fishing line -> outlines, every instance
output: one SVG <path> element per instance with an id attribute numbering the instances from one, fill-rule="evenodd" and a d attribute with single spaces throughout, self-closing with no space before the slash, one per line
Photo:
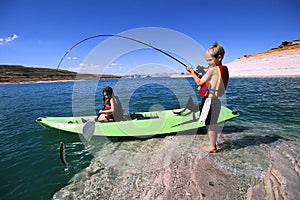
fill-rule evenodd
<path id="1" fill-rule="evenodd" d="M 64 59 L 70 52 L 73 49 L 80 44 L 84 42 L 95 38 L 102 37 L 116 37 L 125 39 L 129 40 L 142 44 L 151 48 L 162 53 L 167 56 L 174 60 L 185 67 L 186 68 L 189 66 L 187 65 L 178 59 L 166 52 L 154 46 L 139 40 L 126 36 L 114 34 L 98 34 L 100 35 L 96 35 L 85 38 L 76 43 L 70 48 L 69 48 L 61 58 L 57 66 L 56 73 L 57 75 L 60 66 Z M 194 71 L 197 75 L 198 76 L 199 76 L 198 69 L 196 70 L 198 71 Z M 202 70 L 203 72 L 203 67 Z"/>
<path id="2" fill-rule="evenodd" d="M 178 59 L 166 52 L 154 46 L 139 40 L 126 36 L 119 35 L 115 34 L 101 34 L 93 36 L 92 36 L 81 40 L 75 44 L 69 49 L 67 50 L 60 60 L 60 61 L 57 67 L 56 72 L 58 72 L 58 70 L 61 64 L 64 59 L 69 53 L 71 50 L 80 44 L 88 40 L 89 40 L 100 37 L 117 37 L 130 40 L 144 45 L 149 47 L 164 54 L 169 57 L 176 61 L 182 65 L 186 68 L 188 67 L 187 65 Z"/>
<path id="3" fill-rule="evenodd" d="M 61 58 L 57 66 L 56 73 L 57 76 L 58 72 L 58 71 L 61 64 L 64 59 L 70 52 L 73 49 L 80 44 L 88 40 L 89 40 L 100 37 L 116 37 L 125 39 L 129 40 L 142 44 L 151 48 L 162 53 L 167 56 L 184 66 L 185 68 L 189 67 L 187 65 L 178 59 L 166 52 L 154 46 L 139 40 L 126 36 L 119 35 L 115 34 L 98 34 L 100 35 L 96 35 L 89 37 L 85 38 L 81 40 L 75 44 L 69 49 L 68 49 L 65 53 Z M 65 159 L 65 147 L 63 142 L 61 140 L 60 145 L 60 149 L 59 154 L 60 152 L 60 157 L 61 161 L 65 164 L 66 167 L 68 167 L 68 165 Z"/>

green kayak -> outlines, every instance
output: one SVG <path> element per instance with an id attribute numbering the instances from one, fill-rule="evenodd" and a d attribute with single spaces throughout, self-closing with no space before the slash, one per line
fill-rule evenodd
<path id="1" fill-rule="evenodd" d="M 199 111 L 194 113 L 189 110 L 185 109 L 177 109 L 175 110 L 169 110 L 149 112 L 140 112 L 125 116 L 124 121 L 117 122 L 99 123 L 100 122 L 95 123 L 92 131 L 94 136 L 115 136 L 119 137 L 130 136 L 146 136 L 164 134 L 173 133 L 195 129 L 206 126 L 204 124 L 198 121 L 199 115 Z M 81 118 L 87 119 L 92 121 L 96 116 L 84 116 L 80 117 L 40 117 L 35 121 L 42 126 L 46 128 L 54 129 L 78 134 L 82 134 L 84 131 L 84 126 L 87 124 L 82 122 Z M 225 107 L 222 107 L 218 121 L 220 123 L 226 121 L 235 117 L 239 115 L 239 114 Z"/>

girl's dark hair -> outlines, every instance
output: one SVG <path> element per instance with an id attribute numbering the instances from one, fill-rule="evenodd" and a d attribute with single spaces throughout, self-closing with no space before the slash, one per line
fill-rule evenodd
<path id="1" fill-rule="evenodd" d="M 104 94 L 104 93 L 105 91 L 108 97 L 108 102 L 110 105 L 110 101 L 112 97 L 113 91 L 114 90 L 110 87 L 108 86 L 104 88 L 102 94 L 103 94 Z M 104 96 L 104 95 L 103 95 L 103 99 L 104 105 L 106 100 Z"/>

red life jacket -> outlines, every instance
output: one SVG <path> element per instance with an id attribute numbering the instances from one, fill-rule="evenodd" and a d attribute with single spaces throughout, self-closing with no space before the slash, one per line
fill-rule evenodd
<path id="1" fill-rule="evenodd" d="M 201 96 L 204 97 L 208 96 L 209 91 L 211 91 L 215 92 L 215 96 L 219 97 L 223 96 L 227 87 L 228 82 L 229 78 L 229 74 L 228 69 L 225 65 L 219 65 L 218 67 L 217 65 L 218 75 L 219 75 L 218 78 L 217 82 L 216 89 L 212 89 L 210 88 L 210 84 L 208 81 L 204 83 L 201 87 L 198 88 L 200 97 Z"/>

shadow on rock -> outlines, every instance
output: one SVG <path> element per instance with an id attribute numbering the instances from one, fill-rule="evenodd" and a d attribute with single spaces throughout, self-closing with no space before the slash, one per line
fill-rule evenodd
<path id="1" fill-rule="evenodd" d="M 237 133 L 244 132 L 244 131 L 252 129 L 251 127 L 241 126 L 236 125 L 233 125 L 229 126 L 224 126 L 222 130 L 222 134 L 228 134 Z"/>
<path id="2" fill-rule="evenodd" d="M 281 139 L 282 140 L 289 141 L 289 139 L 281 137 L 282 136 L 276 135 L 268 135 L 264 136 L 256 135 L 247 135 L 238 139 L 232 140 L 229 143 L 229 141 L 222 144 L 224 150 L 225 149 L 230 150 L 235 149 L 239 149 L 244 148 L 250 146 L 258 146 L 262 144 L 270 144 L 275 142 Z"/>

